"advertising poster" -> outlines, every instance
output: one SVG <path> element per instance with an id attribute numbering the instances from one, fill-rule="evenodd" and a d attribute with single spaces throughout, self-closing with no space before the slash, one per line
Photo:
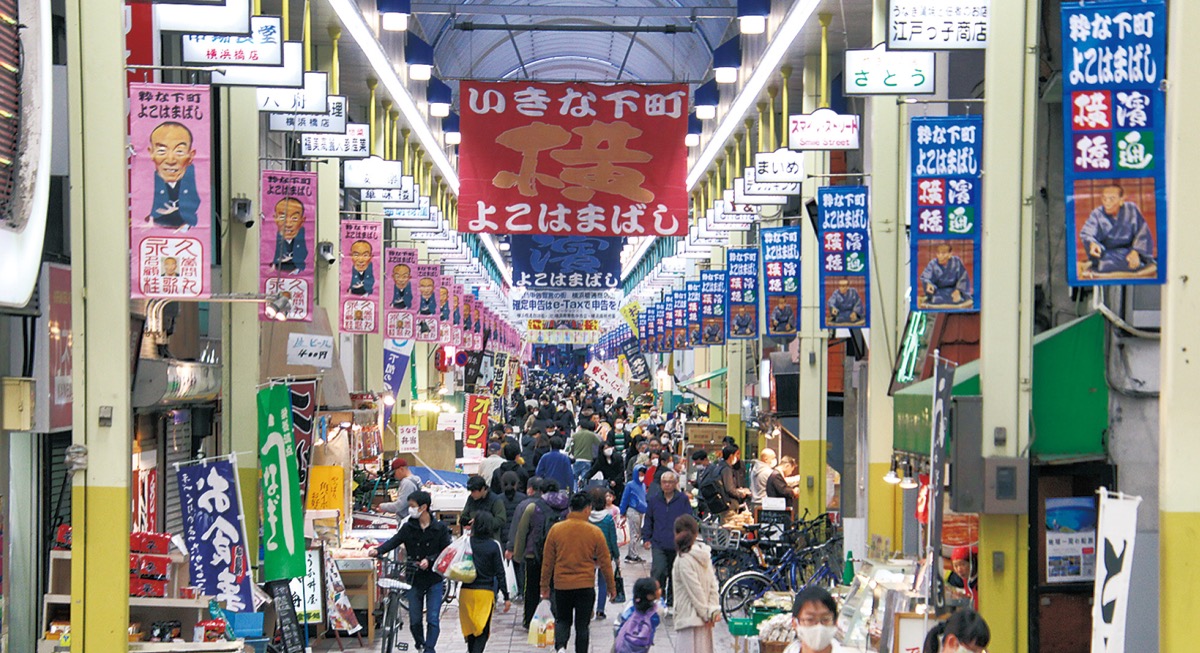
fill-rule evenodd
<path id="1" fill-rule="evenodd" d="M 38 283 L 38 302 L 42 312 L 38 325 L 34 350 L 34 375 L 39 395 L 34 404 L 34 431 L 40 433 L 68 430 L 72 427 L 73 385 L 71 267 L 59 264 L 43 263 Z"/>
<path id="2" fill-rule="evenodd" d="M 264 564 L 264 579 L 269 581 L 302 577 L 305 572 L 305 540 L 298 466 L 292 420 L 291 392 L 288 386 L 280 384 L 260 389 L 257 396 L 262 508 L 262 544 Z"/>
<path id="3" fill-rule="evenodd" d="M 725 343 L 726 323 L 726 291 L 727 275 L 726 271 L 701 270 L 701 306 L 702 344 L 707 345 L 721 345 Z"/>
<path id="4" fill-rule="evenodd" d="M 302 499 L 306 491 L 308 469 L 310 465 L 314 434 L 316 429 L 317 380 L 291 382 L 289 386 L 292 411 L 292 421 L 298 480 Z"/>
<path id="5" fill-rule="evenodd" d="M 475 306 L 476 298 L 467 290 L 462 296 L 463 323 L 462 330 L 463 334 L 462 343 L 463 348 L 470 351 L 475 349 L 474 330 L 474 325 L 472 316 Z"/>
<path id="6" fill-rule="evenodd" d="M 398 399 L 402 397 L 411 396 L 411 392 L 407 393 L 402 391 L 403 384 L 410 365 L 411 355 L 416 343 L 413 339 L 399 339 L 385 338 L 383 342 L 383 379 L 385 389 L 392 393 L 393 398 Z M 392 413 L 395 407 L 383 403 L 384 424 L 390 424 Z"/>
<path id="7" fill-rule="evenodd" d="M 1048 583 L 1089 582 L 1095 578 L 1096 565 L 1097 521 L 1097 503 L 1095 497 L 1073 497 L 1069 498 L 1051 498 L 1045 500 L 1046 525 L 1046 578 Z"/>
<path id="8" fill-rule="evenodd" d="M 649 313 L 648 309 L 644 309 L 636 314 L 636 333 L 639 349 L 642 351 L 649 351 L 649 344 L 648 317 Z"/>
<path id="9" fill-rule="evenodd" d="M 818 236 L 821 250 L 820 282 L 821 292 L 822 328 L 869 328 L 870 270 L 868 200 L 868 188 L 859 186 L 819 188 L 817 195 L 818 217 Z"/>
<path id="10" fill-rule="evenodd" d="M 438 304 L 437 312 L 438 318 L 438 342 L 443 345 L 452 345 L 453 331 L 452 311 L 457 299 L 451 300 L 454 285 L 449 275 L 442 275 L 439 279 L 439 283 L 437 292 Z"/>
<path id="11" fill-rule="evenodd" d="M 673 299 L 674 319 L 674 348 L 677 352 L 691 349 L 688 337 L 688 309 L 687 294 L 686 290 L 677 290 L 672 292 Z"/>
<path id="12" fill-rule="evenodd" d="M 417 266 L 418 253 L 416 249 L 386 248 L 384 252 L 384 269 L 385 275 L 383 295 L 384 299 L 384 336 L 389 339 L 408 340 L 415 338 L 417 306 L 416 299 L 417 295 L 415 274 Z"/>
<path id="13" fill-rule="evenodd" d="M 701 309 L 702 301 L 702 281 L 696 281 L 687 281 L 685 285 L 686 309 L 687 341 L 690 349 L 702 345 Z"/>
<path id="14" fill-rule="evenodd" d="M 764 274 L 764 295 L 766 299 L 766 335 L 774 337 L 790 337 L 797 333 L 800 286 L 800 226 L 761 228 L 760 235 Z"/>
<path id="15" fill-rule="evenodd" d="M 463 341 L 463 286 L 456 284 L 450 284 L 450 291 L 451 344 L 455 347 L 462 347 Z"/>
<path id="16" fill-rule="evenodd" d="M 938 312 L 975 312 L 979 310 L 981 213 L 983 124 L 982 116 L 913 117 L 910 128 L 911 158 L 910 252 L 911 262 L 911 309 L 915 311 Z"/>
<path id="17" fill-rule="evenodd" d="M 262 171 L 261 185 L 263 218 L 260 245 L 260 289 L 266 295 L 283 295 L 292 302 L 287 317 L 289 321 L 311 321 L 315 281 L 314 265 L 317 174 L 313 172 L 271 171 Z M 268 320 L 264 308 L 260 308 L 260 320 Z"/>
<path id="18" fill-rule="evenodd" d="M 467 399 L 467 405 L 465 413 L 464 430 L 464 456 L 469 457 L 482 457 L 487 443 L 487 437 L 488 417 L 490 413 L 492 398 L 486 394 L 468 394 Z M 468 449 L 477 453 L 473 454 L 467 453 Z"/>
<path id="19" fill-rule="evenodd" d="M 1166 89 L 1160 86 L 1166 72 L 1167 9 L 1163 0 L 1063 4 L 1061 11 L 1063 52 L 1064 175 L 1068 282 L 1072 285 L 1163 284 L 1166 277 L 1167 215 L 1166 192 Z"/>
<path id="20" fill-rule="evenodd" d="M 759 265 L 757 248 L 729 248 L 727 252 L 727 263 L 728 285 L 725 295 L 725 302 L 728 308 L 727 339 L 752 339 L 758 337 L 758 279 Z"/>
<path id="21" fill-rule="evenodd" d="M 615 288 L 620 285 L 622 239 L 585 236 L 512 235 L 511 251 L 522 252 L 521 256 L 512 257 L 513 269 L 513 285 L 533 289 L 581 289 L 597 291 Z"/>
<path id="22" fill-rule="evenodd" d="M 251 591 L 252 576 L 248 554 L 240 500 L 233 463 L 227 459 L 203 464 L 178 466 L 177 477 L 185 540 L 188 550 L 190 584 L 199 588 L 202 594 L 213 597 L 224 604 L 225 610 L 235 612 L 253 611 L 254 607 Z M 301 555 L 300 574 L 303 574 L 303 559 Z"/>
<path id="23" fill-rule="evenodd" d="M 461 185 L 459 231 L 490 233 L 603 236 L 685 236 L 688 229 L 687 150 L 684 144 L 688 117 L 688 88 L 682 85 L 543 83 L 523 82 L 464 82 L 460 87 L 462 140 L 459 151 Z"/>
<path id="24" fill-rule="evenodd" d="M 376 333 L 379 329 L 378 313 L 380 305 L 381 285 L 378 276 L 381 263 L 382 237 L 382 223 L 376 222 L 343 220 L 341 224 L 340 300 L 340 330 L 344 333 Z"/>
<path id="25" fill-rule="evenodd" d="M 211 295 L 212 191 L 211 129 L 211 96 L 209 86 L 134 83 L 129 85 L 130 143 L 133 154 L 130 166 L 130 197 L 131 297 L 136 298 L 203 298 Z"/>
<path id="26" fill-rule="evenodd" d="M 664 352 L 669 353 L 675 350 L 675 312 L 674 293 L 671 291 L 666 291 L 661 304 L 663 313 L 664 339 Z"/>

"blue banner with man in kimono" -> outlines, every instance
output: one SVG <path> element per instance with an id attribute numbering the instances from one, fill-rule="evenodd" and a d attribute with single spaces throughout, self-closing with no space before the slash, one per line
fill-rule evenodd
<path id="1" fill-rule="evenodd" d="M 758 337 L 758 298 L 759 250 L 753 247 L 748 248 L 731 248 L 727 250 L 727 263 L 728 285 L 725 296 L 728 314 L 726 322 L 728 339 L 753 339 Z"/>
<path id="2" fill-rule="evenodd" d="M 822 328 L 869 328 L 870 265 L 869 250 L 868 188 L 861 186 L 836 186 L 819 188 L 817 194 L 818 218 L 818 237 L 821 250 L 820 285 L 821 290 Z"/>
<path id="3" fill-rule="evenodd" d="M 774 337 L 791 337 L 797 333 L 800 292 L 800 226 L 782 226 L 784 227 L 763 228 L 759 231 L 764 272 L 764 294 L 766 302 L 766 335 Z"/>
<path id="4" fill-rule="evenodd" d="M 1068 282 L 1074 286 L 1124 284 L 1163 284 L 1166 273 L 1167 218 L 1166 185 L 1165 89 L 1160 86 L 1166 72 L 1167 9 L 1162 0 L 1062 4 L 1064 156 L 1064 178 Z"/>
<path id="5" fill-rule="evenodd" d="M 228 459 L 192 465 L 182 465 L 177 468 L 177 478 L 185 541 L 189 555 L 189 582 L 200 589 L 200 594 L 214 597 L 229 612 L 249 612 L 255 610 L 251 592 L 252 573 L 234 464 Z"/>
<path id="6" fill-rule="evenodd" d="M 726 322 L 727 315 L 725 300 L 727 277 L 726 270 L 703 270 L 700 275 L 701 291 L 701 339 L 703 345 L 721 345 L 725 344 Z"/>
<path id="7" fill-rule="evenodd" d="M 911 310 L 929 312 L 975 312 L 979 310 L 980 292 L 980 260 L 983 120 L 981 116 L 966 115 L 942 117 L 913 117 L 910 124 L 911 180 L 910 230 Z"/>
<path id="8" fill-rule="evenodd" d="M 702 282 L 698 280 L 685 282 L 687 327 L 687 339 L 690 348 L 702 346 L 701 312 L 702 294 Z"/>
<path id="9" fill-rule="evenodd" d="M 513 235 L 511 245 L 513 269 L 513 285 L 533 289 L 605 290 L 618 287 L 620 283 L 622 238 L 605 237 L 543 235 Z"/>

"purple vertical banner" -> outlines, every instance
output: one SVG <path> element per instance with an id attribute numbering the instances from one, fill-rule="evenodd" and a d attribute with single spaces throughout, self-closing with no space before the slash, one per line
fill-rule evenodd
<path id="1" fill-rule="evenodd" d="M 1062 4 L 1064 164 L 1067 270 L 1069 285 L 1162 284 L 1166 278 L 1167 213 L 1166 180 L 1166 88 L 1162 85 L 1166 72 L 1167 7 L 1162 0 Z"/>
<path id="2" fill-rule="evenodd" d="M 911 226 L 910 230 L 911 310 L 930 312 L 975 312 L 979 310 L 981 260 L 980 262 L 983 117 L 966 115 L 945 117 L 914 117 L 910 124 L 911 174 Z M 837 274 L 845 270 L 831 269 L 828 258 L 823 266 L 827 273 Z"/>
<path id="3" fill-rule="evenodd" d="M 764 274 L 764 293 L 766 304 L 766 335 L 774 337 L 793 337 L 797 331 L 800 290 L 800 237 L 801 231 L 799 225 L 760 229 L 761 252 Z"/>
<path id="4" fill-rule="evenodd" d="M 189 554 L 189 582 L 200 589 L 201 594 L 214 597 L 224 604 L 225 610 L 233 612 L 254 611 L 251 590 L 251 573 L 239 494 L 233 463 L 227 459 L 208 463 L 179 466 L 177 476 L 185 540 Z"/>
<path id="5" fill-rule="evenodd" d="M 384 333 L 385 337 L 390 339 L 409 340 L 415 337 L 416 303 L 415 272 L 417 267 L 418 253 L 417 249 L 386 248 L 384 254 Z"/>
<path id="6" fill-rule="evenodd" d="M 703 345 L 723 345 L 725 341 L 727 314 L 725 300 L 726 295 L 727 273 L 723 271 L 714 271 L 706 270 L 701 272 L 701 320 L 702 330 L 701 337 Z"/>
<path id="7" fill-rule="evenodd" d="M 415 343 L 414 339 L 395 339 L 385 338 L 383 342 L 383 381 L 386 390 L 392 393 L 392 397 L 398 401 L 402 395 L 401 390 L 409 365 Z M 389 424 L 394 407 L 384 403 L 384 425 Z"/>
<path id="8" fill-rule="evenodd" d="M 211 294 L 212 245 L 212 222 L 211 91 L 209 85 L 129 84 L 129 121 L 132 156 L 129 172 L 131 294 L 132 298 L 205 298 Z"/>
<path id="9" fill-rule="evenodd" d="M 379 277 L 382 252 L 382 223 L 344 219 L 341 223 L 340 311 L 340 330 L 345 333 L 375 333 L 379 331 L 379 320 L 381 285 Z"/>
<path id="10" fill-rule="evenodd" d="M 821 328 L 869 328 L 870 275 L 868 189 L 862 186 L 821 187 L 817 192 L 818 218 L 818 237 L 821 249 L 820 279 L 822 314 Z"/>
<path id="11" fill-rule="evenodd" d="M 438 319 L 438 291 L 441 280 L 441 266 L 436 264 L 419 264 L 417 268 L 417 290 L 414 298 L 417 303 L 416 330 L 416 340 L 422 342 L 436 342 L 439 336 Z"/>
<path id="12" fill-rule="evenodd" d="M 310 321 L 315 285 L 314 261 L 315 239 L 315 221 L 317 206 L 317 173 L 267 170 L 262 172 L 261 184 L 263 221 L 260 243 L 260 288 L 265 295 L 283 295 L 290 300 L 287 321 Z M 268 320 L 264 305 L 260 309 L 260 320 Z"/>
<path id="13" fill-rule="evenodd" d="M 757 248 L 729 248 L 727 252 L 728 287 L 725 296 L 728 309 L 727 334 L 728 339 L 753 339 L 758 337 L 758 298 L 759 252 Z"/>
<path id="14" fill-rule="evenodd" d="M 701 323 L 702 281 L 687 281 L 685 285 L 687 337 L 690 349 L 703 345 L 701 336 L 702 332 Z"/>

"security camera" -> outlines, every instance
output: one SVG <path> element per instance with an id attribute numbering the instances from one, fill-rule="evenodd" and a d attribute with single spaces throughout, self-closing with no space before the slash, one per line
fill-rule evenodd
<path id="1" fill-rule="evenodd" d="M 329 241 L 320 241 L 317 246 L 317 253 L 326 263 L 331 265 L 336 262 L 336 258 L 333 247 L 333 243 Z"/>
<path id="2" fill-rule="evenodd" d="M 242 223 L 247 228 L 253 227 L 255 221 L 255 217 L 252 212 L 252 199 L 241 197 L 234 197 L 231 202 L 231 212 L 235 219 Z"/>

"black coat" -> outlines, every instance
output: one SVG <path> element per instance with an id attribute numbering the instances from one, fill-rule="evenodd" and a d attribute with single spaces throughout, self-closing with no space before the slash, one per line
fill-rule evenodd
<path id="1" fill-rule="evenodd" d="M 601 452 L 594 460 L 586 475 L 586 479 L 590 479 L 598 472 L 602 474 L 609 487 L 613 490 L 615 498 L 619 502 L 622 496 L 624 485 L 624 457 L 615 450 L 610 460 Z"/>

